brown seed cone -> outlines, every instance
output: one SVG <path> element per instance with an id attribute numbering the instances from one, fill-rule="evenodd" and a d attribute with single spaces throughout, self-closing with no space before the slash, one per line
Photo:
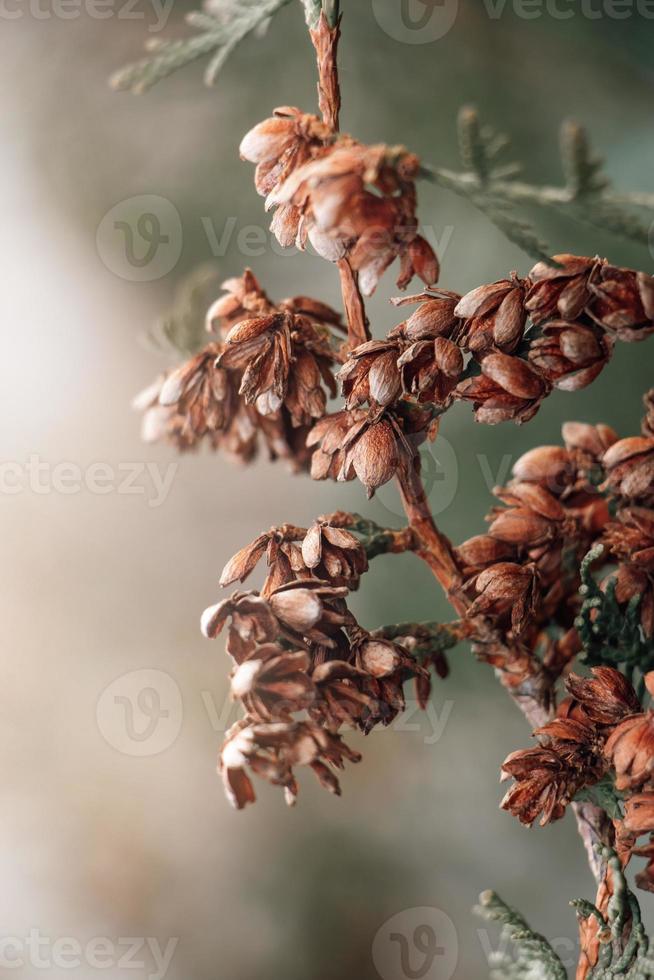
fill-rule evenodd
<path id="1" fill-rule="evenodd" d="M 604 454 L 611 445 L 618 440 L 617 434 L 611 427 L 601 424 L 594 426 L 586 423 L 576 422 L 566 422 L 561 429 L 566 449 L 574 456 L 574 466 L 578 473 L 587 479 L 591 472 L 597 474 L 601 472 L 601 462 Z"/>
<path id="2" fill-rule="evenodd" d="M 549 392 L 549 385 L 520 358 L 501 353 L 491 353 L 484 357 L 481 364 L 481 374 L 467 379 L 459 384 L 455 392 L 456 397 L 473 403 L 475 419 L 480 422 L 491 424 L 512 420 L 520 424 L 530 420 L 536 413 L 543 399 Z"/>
<path id="3" fill-rule="evenodd" d="M 624 827 L 628 832 L 637 836 L 654 831 L 654 792 L 644 792 L 630 797 L 625 803 L 625 814 L 623 822 Z"/>
<path id="4" fill-rule="evenodd" d="M 247 659 L 234 670 L 231 679 L 231 695 L 241 701 L 248 716 L 258 722 L 268 722 L 291 719 L 292 714 L 309 708 L 316 698 L 316 690 L 307 673 L 310 663 L 310 658 L 306 651 L 287 651 L 272 642 L 255 648 Z"/>
<path id="5" fill-rule="evenodd" d="M 654 497 L 654 437 L 636 436 L 620 440 L 612 445 L 604 454 L 602 462 L 607 475 L 607 484 L 617 493 L 629 500 L 641 500 L 646 501 Z"/>
<path id="6" fill-rule="evenodd" d="M 574 458 L 570 452 L 561 446 L 542 446 L 528 451 L 520 457 L 513 466 L 512 471 L 513 475 L 518 481 L 539 483 L 547 489 L 556 494 L 560 494 L 572 484 L 575 470 Z"/>
<path id="7" fill-rule="evenodd" d="M 324 414 L 327 396 L 321 384 L 326 383 L 331 394 L 335 394 L 335 381 L 330 369 L 336 358 L 327 338 L 307 318 L 289 313 L 272 313 L 264 316 L 240 321 L 228 332 L 218 364 L 224 368 L 242 373 L 239 392 L 248 404 L 254 404 L 260 415 L 273 415 L 285 404 L 295 425 L 304 425 Z"/>
<path id="8" fill-rule="evenodd" d="M 611 356 L 613 341 L 606 333 L 594 325 L 562 320 L 552 320 L 543 325 L 541 336 L 534 339 L 529 346 L 528 360 L 549 383 L 562 390 L 571 391 L 578 390 L 587 386 L 596 378 L 607 363 Z"/>
<path id="9" fill-rule="evenodd" d="M 516 634 L 520 634 L 525 628 L 529 620 L 535 613 L 538 594 L 535 566 L 523 566 L 510 562 L 497 562 L 487 568 L 476 576 L 473 583 L 478 595 L 469 610 L 469 615 L 473 617 L 481 614 L 501 618 L 509 615 L 511 627 Z"/>
<path id="10" fill-rule="evenodd" d="M 438 261 L 431 247 L 417 232 L 415 179 L 418 169 L 418 158 L 399 147 L 365 146 L 346 136 L 339 136 L 333 145 L 327 146 L 302 165 L 292 170 L 283 182 L 279 182 L 268 196 L 269 206 L 291 207 L 299 217 L 297 243 L 301 248 L 309 241 L 321 256 L 331 261 L 339 261 L 346 258 L 357 275 L 363 295 L 371 295 L 381 275 L 397 256 L 401 259 L 398 287 L 404 288 L 415 274 L 419 275 L 428 286 L 438 279 Z"/>
<path id="11" fill-rule="evenodd" d="M 314 426 L 307 437 L 307 447 L 314 448 L 311 464 L 311 477 L 316 480 L 329 479 L 347 481 L 354 479 L 356 474 L 352 465 L 345 466 L 346 451 L 343 443 L 350 432 L 360 432 L 367 419 L 367 414 L 364 410 L 342 411 L 327 415 Z"/>
<path id="12" fill-rule="evenodd" d="M 280 585 L 311 578 L 329 582 L 336 586 L 347 586 L 350 590 L 358 588 L 361 575 L 368 570 L 368 562 L 365 549 L 359 540 L 344 528 L 332 525 L 329 520 L 317 520 L 307 529 L 286 525 L 278 528 L 274 527 L 259 536 L 233 556 L 223 569 L 220 580 L 221 587 L 225 587 L 237 581 L 244 582 L 265 553 L 269 570 L 263 593 L 267 595 Z"/>
<path id="13" fill-rule="evenodd" d="M 533 284 L 526 301 L 526 306 L 534 322 L 540 323 L 553 317 L 575 321 L 583 312 L 605 330 L 615 334 L 620 340 L 633 341 L 643 339 L 654 330 L 654 279 L 647 274 L 610 265 L 606 260 L 563 255 L 554 256 L 560 267 L 539 262 L 528 275 Z"/>
<path id="14" fill-rule="evenodd" d="M 649 711 L 629 716 L 617 726 L 608 739 L 604 749 L 605 755 L 615 770 L 616 776 L 616 789 L 633 791 L 652 784 L 652 775 L 654 768 L 654 715 Z M 654 831 L 654 823 L 651 829 Z"/>
<path id="15" fill-rule="evenodd" d="M 537 263 L 530 272 L 528 277 L 532 285 L 527 295 L 525 305 L 533 321 L 538 324 L 551 318 L 560 318 L 573 321 L 585 311 L 591 296 L 589 285 L 590 278 L 602 260 L 565 254 L 554 255 L 555 265 L 544 262 Z"/>
<path id="16" fill-rule="evenodd" d="M 206 609 L 201 618 L 201 630 L 207 638 L 216 639 L 230 619 L 226 648 L 238 665 L 250 658 L 258 646 L 284 639 L 298 648 L 317 651 L 321 656 L 324 649 L 338 650 L 342 644 L 342 626 L 355 626 L 356 622 L 348 610 L 344 600 L 348 589 L 312 578 L 284 583 L 267 592 L 265 597 L 255 592 L 244 593 L 238 592 Z"/>
<path id="17" fill-rule="evenodd" d="M 478 287 L 462 297 L 454 311 L 455 315 L 464 321 L 463 329 L 459 337 L 459 342 L 464 349 L 472 351 L 475 355 L 481 357 L 490 352 L 512 353 L 521 341 L 527 321 L 527 312 L 524 304 L 528 281 L 519 279 L 513 272 L 511 278 Z"/>
<path id="18" fill-rule="evenodd" d="M 534 732 L 535 736 L 546 741 L 545 745 L 512 753 L 502 765 L 503 778 L 511 776 L 516 781 L 502 800 L 501 808 L 509 810 L 524 823 L 530 825 L 541 814 L 541 826 L 560 818 L 578 791 L 586 785 L 593 784 L 604 774 L 606 767 L 601 755 L 602 740 L 598 736 L 594 725 L 586 718 L 559 717 Z"/>
<path id="19" fill-rule="evenodd" d="M 337 376 L 341 382 L 347 409 L 357 408 L 368 403 L 372 406 L 383 408 L 394 403 L 401 391 L 401 374 L 398 365 L 398 358 L 402 350 L 402 343 L 397 337 L 383 341 L 371 340 L 357 347 L 349 353 L 348 359 Z"/>
<path id="20" fill-rule="evenodd" d="M 353 664 L 340 660 L 331 660 L 318 665 L 313 671 L 311 676 L 317 692 L 316 700 L 310 709 L 311 716 L 332 731 L 336 731 L 344 724 L 355 727 L 364 728 L 365 720 L 375 709 L 374 699 L 366 689 L 367 675 Z"/>
<path id="21" fill-rule="evenodd" d="M 516 549 L 511 545 L 487 534 L 474 536 L 455 548 L 457 557 L 466 577 L 498 562 L 510 560 L 516 556 Z"/>
<path id="22" fill-rule="evenodd" d="M 591 669 L 592 679 L 584 678 L 571 673 L 566 679 L 565 686 L 575 702 L 582 707 L 585 714 L 590 721 L 598 725 L 613 726 L 619 723 L 627 716 L 640 711 L 641 707 L 632 685 L 618 670 L 608 667 L 595 667 Z"/>
<path id="23" fill-rule="evenodd" d="M 224 337 L 233 325 L 244 319 L 256 316 L 262 316 L 273 311 L 274 307 L 250 268 L 246 268 L 242 276 L 228 279 L 221 285 L 225 294 L 214 301 L 206 315 L 206 327 L 208 332 Z"/>
<path id="24" fill-rule="evenodd" d="M 373 495 L 376 489 L 389 481 L 416 453 L 404 433 L 405 420 L 390 412 L 379 414 L 356 409 L 337 413 L 319 421 L 308 438 L 308 445 L 319 447 L 314 451 L 311 474 L 314 479 L 323 479 L 327 477 L 341 481 L 352 480 L 356 475 L 366 488 L 369 498 Z"/>
<path id="25" fill-rule="evenodd" d="M 165 437 L 181 450 L 193 448 L 206 436 L 213 437 L 228 430 L 234 419 L 239 407 L 239 398 L 235 379 L 217 364 L 222 348 L 219 343 L 211 343 L 205 349 L 165 376 L 137 397 L 133 405 L 138 409 L 145 409 L 143 424 L 143 438 L 147 441 L 154 441 Z"/>
<path id="26" fill-rule="evenodd" d="M 254 789 L 247 770 L 273 784 L 284 787 L 287 804 L 292 805 L 296 800 L 298 789 L 294 774 L 294 766 L 310 765 L 323 787 L 340 796 L 340 786 L 332 769 L 343 769 L 345 760 L 358 762 L 362 756 L 349 748 L 337 734 L 329 732 L 311 721 L 296 721 L 259 724 L 246 719 L 231 728 L 221 752 L 219 767 L 228 799 L 237 810 L 255 801 Z"/>
<path id="27" fill-rule="evenodd" d="M 526 825 L 530 827 L 540 814 L 540 825 L 544 826 L 564 816 L 565 809 L 576 793 L 586 782 L 583 764 L 571 764 L 550 748 L 540 746 L 524 750 L 519 750 L 509 755 L 502 765 L 502 772 L 515 780 L 501 801 L 501 808 L 510 812 Z"/>

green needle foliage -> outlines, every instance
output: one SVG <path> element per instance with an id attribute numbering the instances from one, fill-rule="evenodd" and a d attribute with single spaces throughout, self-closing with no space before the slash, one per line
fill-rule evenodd
<path id="1" fill-rule="evenodd" d="M 604 549 L 601 544 L 590 550 L 581 564 L 582 584 L 580 590 L 583 600 L 580 612 L 575 623 L 583 645 L 583 660 L 589 667 L 605 665 L 622 669 L 631 681 L 637 671 L 641 676 L 654 668 L 654 641 L 645 637 L 641 626 L 639 612 L 640 596 L 634 596 L 625 610 L 620 608 L 615 596 L 615 579 L 611 579 L 602 590 L 592 574 L 592 565 L 602 556 Z"/>
<path id="2" fill-rule="evenodd" d="M 249 33 L 265 31 L 271 17 L 291 0 L 215 0 L 210 6 L 211 12 L 195 11 L 187 15 L 187 23 L 198 32 L 188 39 L 162 41 L 156 40 L 148 45 L 150 55 L 120 70 L 112 77 L 111 82 L 115 88 L 141 94 L 163 79 L 201 58 L 210 57 L 204 76 L 207 85 L 213 85 L 220 71 L 235 48 Z"/>
<path id="3" fill-rule="evenodd" d="M 594 918 L 599 926 L 600 948 L 598 962 L 588 973 L 588 980 L 608 980 L 617 976 L 634 980 L 645 980 L 654 976 L 654 962 L 649 939 L 644 931 L 639 903 L 629 888 L 618 858 L 612 850 L 603 847 L 600 855 L 610 870 L 613 893 L 609 899 L 606 917 L 589 901 L 582 899 L 573 900 L 570 904 L 575 908 L 580 919 Z M 486 891 L 480 897 L 480 905 L 474 910 L 488 920 L 502 924 L 502 936 L 501 951 L 494 953 L 490 963 L 490 980 L 565 980 L 567 974 L 562 962 L 551 945 L 543 936 L 534 932 L 520 913 L 506 905 L 493 891 Z"/>
<path id="4" fill-rule="evenodd" d="M 517 911 L 506 905 L 498 895 L 491 891 L 485 891 L 480 895 L 479 904 L 474 911 L 487 920 L 500 923 L 502 927 L 501 948 L 490 957 L 490 980 L 567 980 L 566 969 L 558 956 L 545 937 L 533 931 L 524 918 Z"/>
<path id="5" fill-rule="evenodd" d="M 534 258 L 547 259 L 551 251 L 519 210 L 520 205 L 537 205 L 543 209 L 556 210 L 574 219 L 648 246 L 651 225 L 637 217 L 636 210 L 654 211 L 654 193 L 619 193 L 613 190 L 609 180 L 602 170 L 603 161 L 591 152 L 585 130 L 574 121 L 563 121 L 560 135 L 560 154 L 565 183 L 562 187 L 533 185 L 517 179 L 523 168 L 517 161 L 502 164 L 498 158 L 510 145 L 509 138 L 482 124 L 474 107 L 463 107 L 458 120 L 460 158 L 463 169 L 457 172 L 429 165 L 423 165 L 423 176 L 467 199 L 482 212 L 513 242 Z"/>

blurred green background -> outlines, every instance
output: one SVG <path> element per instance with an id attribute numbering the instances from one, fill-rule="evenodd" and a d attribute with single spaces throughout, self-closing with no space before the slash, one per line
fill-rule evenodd
<path id="1" fill-rule="evenodd" d="M 155 508 L 135 493 L 22 493 L 3 496 L 2 596 L 5 660 L 3 727 L 7 800 L 2 810 L 3 936 L 25 937 L 33 927 L 52 937 L 177 937 L 168 980 L 294 980 L 377 977 L 371 954 L 373 937 L 391 915 L 420 905 L 444 910 L 458 931 L 457 978 L 486 976 L 486 950 L 497 938 L 469 913 L 481 888 L 494 887 L 572 960 L 577 927 L 567 899 L 593 893 L 572 819 L 529 833 L 499 809 L 498 767 L 507 753 L 529 742 L 525 723 L 484 667 L 462 648 L 451 657 L 452 676 L 434 688 L 434 709 L 447 723 L 435 742 L 430 714 L 416 728 L 349 738 L 365 758 L 344 775 L 342 800 L 330 797 L 305 776 L 298 808 L 287 812 L 278 792 L 261 785 L 257 806 L 240 815 L 229 810 L 214 772 L 229 667 L 220 642 L 211 645 L 198 635 L 199 612 L 217 597 L 219 572 L 228 556 L 266 527 L 339 508 L 361 510 L 383 523 L 400 524 L 400 504 L 390 488 L 368 505 L 359 485 L 314 484 L 263 461 L 247 471 L 205 453 L 181 460 L 165 503 Z M 3 212 L 3 460 L 123 464 L 176 462 L 168 447 L 143 447 L 129 399 L 169 362 L 143 339 L 185 275 L 203 260 L 227 277 L 250 263 L 273 297 L 305 292 L 339 305 L 336 272 L 316 257 L 280 254 L 267 245 L 258 257 L 243 258 L 237 231 L 248 226 L 268 227 L 249 167 L 238 160 L 239 137 L 277 105 L 315 106 L 315 69 L 298 2 L 282 10 L 264 39 L 249 38 L 230 60 L 214 90 L 203 88 L 199 65 L 172 77 L 142 98 L 111 92 L 106 79 L 119 66 L 139 56 L 155 16 L 144 0 L 129 15 L 62 17 L 32 5 L 2 25 Z M 461 103 L 475 103 L 486 120 L 509 133 L 529 179 L 558 183 L 557 127 L 564 116 L 586 123 L 619 189 L 652 190 L 653 23 L 634 12 L 626 18 L 551 15 L 524 20 L 509 4 L 493 19 L 484 3 L 462 0 L 450 32 L 429 44 L 405 44 L 379 25 L 382 0 L 343 0 L 342 127 L 366 141 L 403 142 L 433 164 L 456 167 L 455 116 Z M 465 405 L 449 413 L 430 460 L 431 500 L 444 529 L 457 541 L 481 531 L 492 484 L 506 477 L 507 462 L 534 445 L 558 441 L 563 420 L 606 421 L 624 435 L 638 430 L 641 393 L 652 384 L 651 344 L 618 346 L 613 361 L 591 388 L 574 395 L 554 393 L 530 426 L 476 427 Z M 174 270 L 154 282 L 127 281 L 100 261 L 95 232 L 109 208 L 143 193 L 170 199 L 181 215 L 184 248 Z M 97 719 L 98 698 L 115 677 L 146 668 L 167 672 L 180 690 L 184 713 L 179 735 L 166 750 L 139 758 L 125 754 L 104 738 Z M 445 190 L 420 186 L 420 217 L 438 239 L 445 234 L 441 283 L 460 292 L 532 264 L 481 215 Z M 355 611 L 369 628 L 393 620 L 449 618 L 447 606 L 420 563 L 406 556 L 378 559 L 355 601 Z M 532 216 L 554 250 L 605 255 L 615 262 L 652 271 L 648 250 L 536 210 Z M 381 335 L 399 319 L 387 302 L 395 291 L 388 273 L 370 305 L 375 335 Z M 207 227 L 219 236 L 230 218 L 235 229 L 224 255 L 212 256 Z M 182 35 L 186 4 L 175 3 L 164 36 Z M 88 964 L 72 971 L 52 965 L 48 976 L 95 976 Z M 390 962 L 381 966 L 384 980 L 402 976 Z M 127 975 L 116 963 L 101 972 L 107 977 Z"/>

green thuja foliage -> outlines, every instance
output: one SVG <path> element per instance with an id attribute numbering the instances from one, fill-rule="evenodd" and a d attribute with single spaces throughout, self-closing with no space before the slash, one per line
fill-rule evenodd
<path id="1" fill-rule="evenodd" d="M 609 848 L 603 848 L 600 855 L 610 870 L 613 891 L 605 917 L 590 901 L 582 899 L 573 900 L 570 904 L 575 908 L 580 919 L 594 918 L 599 926 L 599 955 L 597 964 L 588 972 L 588 980 L 608 980 L 617 976 L 633 980 L 645 980 L 654 976 L 654 955 L 642 923 L 639 903 L 629 887 L 617 856 Z M 500 950 L 491 955 L 489 980 L 565 980 L 568 972 L 552 946 L 543 936 L 533 931 L 521 914 L 507 905 L 491 890 L 480 895 L 480 904 L 474 911 L 488 920 L 500 923 L 502 927 Z"/>
<path id="2" fill-rule="evenodd" d="M 604 555 L 604 546 L 599 544 L 589 551 L 581 565 L 581 587 L 582 605 L 575 623 L 583 645 L 582 661 L 590 667 L 604 665 L 619 668 L 633 681 L 639 676 L 640 683 L 643 675 L 654 668 L 654 640 L 647 638 L 642 630 L 639 611 L 640 596 L 634 596 L 625 608 L 618 603 L 615 594 L 616 581 L 612 577 L 601 589 L 593 574 L 593 565 Z M 643 694 L 641 682 L 639 694 Z"/>

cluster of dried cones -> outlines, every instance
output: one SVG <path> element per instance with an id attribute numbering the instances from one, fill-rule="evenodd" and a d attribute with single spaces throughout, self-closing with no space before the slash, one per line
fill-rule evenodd
<path id="1" fill-rule="evenodd" d="M 389 724 L 404 707 L 402 683 L 413 677 L 420 704 L 429 697 L 429 668 L 444 676 L 447 669 L 441 647 L 417 647 L 417 630 L 406 636 L 363 630 L 347 607 L 347 598 L 369 567 L 364 537 L 352 516 L 340 513 L 317 520 L 309 530 L 286 524 L 261 535 L 231 559 L 220 578 L 222 587 L 243 581 L 265 556 L 269 570 L 261 593 L 237 593 L 206 611 L 203 621 L 204 634 L 215 638 L 229 620 L 227 647 L 235 665 L 231 681 L 232 694 L 242 703 L 246 716 L 230 732 L 221 757 L 221 769 L 230 798 L 239 808 L 255 798 L 247 770 L 284 787 L 291 802 L 297 793 L 293 766 L 307 763 L 330 790 L 340 792 L 332 769 L 359 758 L 340 738 L 343 724 L 367 733 L 377 724 Z M 604 544 L 602 565 L 622 607 L 637 602 L 644 637 L 654 636 L 654 438 L 651 434 L 654 394 L 649 393 L 642 435 L 620 440 L 610 427 L 568 422 L 564 428 L 565 446 L 541 447 L 522 456 L 514 466 L 512 482 L 495 492 L 502 504 L 491 512 L 488 533 L 469 539 L 452 552 L 460 575 L 451 597 L 463 618 L 451 635 L 472 637 L 477 652 L 509 677 L 508 687 L 520 687 L 537 674 L 547 678 L 550 701 L 557 678 L 566 673 L 582 646 L 576 623 L 581 601 L 579 565 L 593 544 Z M 554 720 L 537 730 L 540 747 L 512 754 L 503 767 L 516 780 L 502 804 L 527 824 L 541 814 L 543 823 L 559 818 L 577 793 L 615 771 L 619 790 L 654 792 L 654 783 L 641 775 L 654 766 L 653 745 L 643 739 L 650 721 L 629 683 L 617 670 L 599 667 L 592 682 L 568 675 L 566 685 L 571 697 L 563 701 Z M 639 794 L 620 830 L 624 853 L 636 853 L 634 813 L 645 805 Z M 387 550 L 421 550 L 413 532 L 409 530 L 388 533 Z"/>
<path id="2" fill-rule="evenodd" d="M 515 464 L 516 481 L 496 493 L 508 507 L 491 512 L 489 534 L 472 539 L 457 550 L 467 565 L 467 589 L 478 593 L 469 612 L 494 615 L 508 643 L 518 641 L 535 661 L 537 657 L 552 681 L 569 670 L 570 662 L 582 648 L 577 616 L 582 599 L 578 569 L 582 557 L 595 543 L 604 545 L 595 567 L 603 589 L 610 589 L 624 615 L 629 607 L 638 613 L 643 643 L 651 650 L 654 636 L 654 439 L 652 435 L 653 392 L 645 397 L 647 412 L 640 435 L 619 440 L 611 428 L 574 423 L 564 426 L 565 448 L 546 447 L 532 451 Z M 568 695 L 558 706 L 554 719 L 534 731 L 539 746 L 511 753 L 502 766 L 505 777 L 515 779 L 501 804 L 527 825 L 540 816 L 541 825 L 560 818 L 579 792 L 607 780 L 624 799 L 624 816 L 614 820 L 615 845 L 624 864 L 634 854 L 649 857 L 648 867 L 636 877 L 640 886 L 654 891 L 654 844 L 636 847 L 639 836 L 654 833 L 654 713 L 644 709 L 629 680 L 617 670 L 609 666 L 592 668 L 592 680 L 569 673 L 564 682 Z M 653 671 L 642 679 L 643 693 L 654 694 Z"/>
<path id="3" fill-rule="evenodd" d="M 546 446 L 529 451 L 514 464 L 512 482 L 494 492 L 503 505 L 490 512 L 488 533 L 471 538 L 457 549 L 469 617 L 490 616 L 504 643 L 489 643 L 482 655 L 501 670 L 515 646 L 528 654 L 528 661 L 539 661 L 552 682 L 582 648 L 575 624 L 580 605 L 580 564 L 594 544 L 604 544 L 602 562 L 613 567 L 605 582 L 615 585 L 615 598 L 624 610 L 637 599 L 643 634 L 650 639 L 654 633 L 654 440 L 649 434 L 620 440 L 609 426 L 568 423 L 563 427 L 564 446 Z"/>
<path id="4" fill-rule="evenodd" d="M 401 265 L 397 286 L 404 289 L 416 273 L 428 286 L 437 282 L 439 271 L 438 260 L 430 245 L 417 231 L 415 179 L 419 170 L 418 158 L 401 147 L 363 145 L 349 136 L 335 132 L 319 118 L 292 107 L 274 109 L 274 115 L 254 127 L 241 142 L 240 151 L 243 158 L 257 165 L 255 180 L 257 191 L 266 198 L 266 208 L 276 208 L 271 227 L 280 244 L 304 249 L 309 241 L 321 257 L 334 262 L 346 260 L 358 277 L 361 290 L 366 296 L 372 293 L 385 269 L 399 256 Z"/>
<path id="5" fill-rule="evenodd" d="M 477 288 L 463 296 L 437 289 L 398 302 L 419 304 L 410 317 L 393 329 L 385 340 L 372 340 L 352 350 L 340 373 L 346 404 L 345 409 L 318 422 L 308 441 L 318 446 L 312 465 L 314 479 L 330 475 L 342 480 L 361 476 L 353 462 L 354 448 L 360 438 L 383 443 L 389 464 L 363 481 L 370 492 L 392 477 L 408 451 L 411 456 L 418 441 L 435 433 L 434 421 L 458 399 L 473 403 L 476 421 L 491 424 L 511 420 L 521 423 L 531 419 L 553 387 L 569 390 L 583 388 L 594 380 L 608 361 L 616 338 L 631 341 L 646 337 L 654 331 L 654 278 L 610 265 L 604 260 L 558 255 L 551 266 L 539 262 L 524 280 L 513 277 Z"/>
<path id="6" fill-rule="evenodd" d="M 636 878 L 638 886 L 654 892 L 654 710 L 643 708 L 631 684 L 618 670 L 608 667 L 595 667 L 590 679 L 570 674 L 565 683 L 569 695 L 560 705 L 555 719 L 533 732 L 540 744 L 536 747 L 512 753 L 502 765 L 504 776 L 515 780 L 502 801 L 502 806 L 516 815 L 524 823 L 529 825 L 540 815 L 541 826 L 560 818 L 576 794 L 608 777 L 624 802 L 624 813 L 614 818 L 613 826 L 617 851 L 624 865 L 634 855 L 648 857 L 648 865 Z M 645 675 L 645 685 L 650 696 L 654 695 L 654 671 Z M 635 845 L 643 834 L 650 835 L 650 842 L 639 848 Z"/>
<path id="7" fill-rule="evenodd" d="M 403 683 L 413 676 L 418 684 L 418 698 L 423 701 L 429 696 L 429 668 L 433 664 L 442 675 L 447 667 L 439 651 L 415 657 L 415 638 L 407 638 L 407 645 L 368 633 L 357 622 L 347 606 L 347 594 L 358 586 L 362 574 L 368 570 L 368 558 L 362 542 L 346 528 L 352 516 L 338 513 L 318 520 L 308 529 L 286 525 L 264 533 L 230 559 L 221 576 L 222 587 L 245 580 L 265 554 L 269 571 L 261 592 L 238 592 L 206 610 L 202 622 L 203 633 L 214 639 L 227 624 L 227 650 L 235 664 L 231 677 L 232 696 L 240 701 L 246 714 L 229 732 L 221 754 L 220 768 L 229 799 L 238 809 L 255 799 L 248 770 L 284 788 L 288 803 L 293 803 L 298 792 L 293 767 L 308 764 L 329 791 L 341 793 L 333 769 L 361 757 L 344 743 L 338 731 L 346 724 L 367 734 L 376 724 L 388 725 L 405 707 Z"/>
<path id="8" fill-rule="evenodd" d="M 370 494 L 413 460 L 420 442 L 436 435 L 438 418 L 456 400 L 472 401 L 477 421 L 491 424 L 511 419 L 521 423 L 532 417 L 553 387 L 573 390 L 589 384 L 607 363 L 616 337 L 630 342 L 654 332 L 654 280 L 648 275 L 610 266 L 605 260 L 557 256 L 554 265 L 537 264 L 525 280 L 515 277 L 477 288 L 465 295 L 433 290 L 398 302 L 419 303 L 413 313 L 383 340 L 367 342 L 348 352 L 336 339 L 343 327 L 338 314 L 323 303 L 301 296 L 273 305 L 250 271 L 225 284 L 226 292 L 210 309 L 206 323 L 215 337 L 205 349 L 144 392 L 137 403 L 146 409 L 143 434 L 149 439 L 168 438 L 180 449 L 194 448 L 203 440 L 245 461 L 253 459 L 261 437 L 273 458 L 287 458 L 295 469 L 311 468 L 312 477 L 348 480 L 358 476 Z M 334 370 L 345 360 L 340 373 L 346 408 L 327 415 L 327 397 L 335 394 Z"/>
<path id="9" fill-rule="evenodd" d="M 252 461 L 262 439 L 272 459 L 287 459 L 296 470 L 307 466 L 308 454 L 306 439 L 314 421 L 325 414 L 328 393 L 335 395 L 334 366 L 339 360 L 334 334 L 342 328 L 339 314 L 326 305 L 305 297 L 295 297 L 273 305 L 250 270 L 246 270 L 243 276 L 224 282 L 225 294 L 216 301 L 207 313 L 207 328 L 215 337 L 208 346 L 181 366 L 163 376 L 137 398 L 136 406 L 145 410 L 142 433 L 147 442 L 165 438 L 181 450 L 194 449 L 203 441 L 246 463 Z"/>
<path id="10" fill-rule="evenodd" d="M 245 715 L 229 732 L 219 763 L 228 796 L 239 809 L 254 800 L 252 773 L 284 788 L 289 804 L 297 798 L 296 766 L 308 765 L 327 789 L 341 792 L 334 771 L 360 759 L 339 734 L 344 725 L 368 733 L 376 724 L 388 724 L 404 706 L 403 683 L 413 677 L 420 704 L 429 697 L 430 669 L 446 674 L 443 648 L 462 636 L 472 637 L 474 651 L 493 666 L 527 715 L 539 716 L 538 747 L 511 754 L 502 770 L 515 781 L 501 804 L 525 822 L 557 820 L 580 792 L 607 782 L 625 798 L 612 838 L 624 864 L 635 853 L 649 858 L 639 884 L 654 889 L 654 711 L 642 707 L 645 688 L 654 695 L 654 672 L 644 674 L 641 697 L 614 667 L 597 667 L 589 680 L 568 673 L 582 647 L 579 565 L 593 544 L 605 546 L 598 570 L 619 609 L 639 617 L 639 633 L 650 646 L 654 633 L 654 392 L 649 395 L 642 437 L 620 440 L 608 426 L 566 425 L 563 447 L 541 447 L 518 460 L 509 486 L 499 488 L 488 531 L 454 549 L 435 527 L 419 478 L 419 444 L 437 434 L 439 417 L 457 400 L 470 401 L 478 422 L 528 421 L 553 388 L 573 391 L 592 383 L 611 357 L 615 340 L 637 341 L 654 332 L 654 278 L 595 258 L 560 255 L 521 278 L 515 274 L 462 295 L 436 288 L 439 260 L 417 229 L 415 184 L 420 161 L 403 147 L 367 146 L 338 132 L 339 91 L 336 64 L 338 17 L 329 24 L 323 10 L 311 35 L 318 58 L 321 118 L 286 106 L 246 134 L 240 155 L 256 165 L 255 186 L 273 212 L 272 231 L 283 246 L 312 247 L 339 267 L 348 342 L 336 343 L 342 324 L 334 310 L 302 296 L 273 305 L 249 271 L 230 283 L 207 317 L 212 339 L 206 348 L 143 394 L 146 436 L 167 438 L 183 450 L 205 441 L 249 462 L 262 440 L 273 458 L 282 456 L 317 479 L 360 480 L 369 493 L 397 476 L 410 527 L 368 538 L 352 515 L 334 514 L 305 529 L 287 525 L 262 534 L 227 563 L 220 585 L 242 582 L 265 555 L 269 570 L 262 592 L 238 592 L 205 611 L 201 627 L 209 638 L 226 631 L 233 693 Z M 462 619 L 450 628 L 407 623 L 369 633 L 354 618 L 346 602 L 375 553 L 412 549 L 428 563 Z M 383 340 L 371 340 L 362 295 L 372 294 L 383 272 L 398 257 L 401 290 L 418 274 L 428 290 L 406 300 L 417 308 Z M 336 365 L 346 401 L 343 410 L 327 415 L 327 395 L 334 395 Z M 582 959 L 596 964 L 599 938 L 582 930 Z M 562 676 L 569 696 L 555 709 L 555 685 Z M 641 835 L 652 834 L 649 844 L 637 848 Z M 599 891 L 611 888 L 605 873 Z"/>

